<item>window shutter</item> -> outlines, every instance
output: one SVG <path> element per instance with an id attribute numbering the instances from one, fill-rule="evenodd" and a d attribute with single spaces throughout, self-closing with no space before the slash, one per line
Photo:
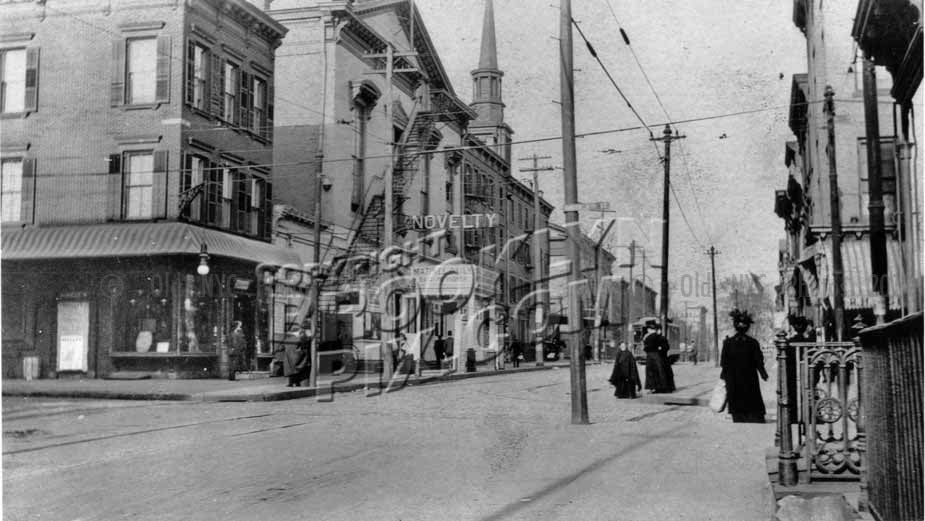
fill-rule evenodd
<path id="1" fill-rule="evenodd" d="M 24 158 L 22 162 L 21 197 L 22 195 L 21 206 L 21 216 L 20 221 L 23 223 L 34 223 L 35 181 L 35 158 Z"/>
<path id="2" fill-rule="evenodd" d="M 179 203 L 187 198 L 190 194 L 186 193 L 191 187 L 192 173 L 192 155 L 181 151 L 181 169 L 180 178 L 178 209 L 180 218 L 189 219 L 191 206 L 189 202 L 182 208 L 179 207 Z"/>
<path id="3" fill-rule="evenodd" d="M 211 57 L 211 72 L 210 76 L 211 88 L 211 114 L 217 118 L 222 118 L 224 110 L 224 86 L 225 80 L 223 62 L 220 56 L 213 54 Z"/>
<path id="4" fill-rule="evenodd" d="M 159 36 L 157 39 L 157 60 L 155 100 L 159 103 L 166 103 L 170 101 L 170 92 L 169 94 L 170 80 L 171 46 L 171 36 Z"/>
<path id="5" fill-rule="evenodd" d="M 192 105 L 194 101 L 195 56 L 195 45 L 192 41 L 188 41 L 187 44 L 186 63 L 185 72 L 186 76 L 185 81 L 185 103 Z"/>
<path id="6" fill-rule="evenodd" d="M 222 196 L 224 172 L 220 165 L 216 163 L 209 164 L 212 169 L 209 175 L 210 183 L 208 188 L 209 200 L 209 204 L 214 212 L 214 221 L 206 221 L 210 224 L 217 226 L 221 226 L 223 219 L 223 200 Z"/>
<path id="7" fill-rule="evenodd" d="M 111 99 L 111 106 L 119 106 L 124 104 L 125 94 L 125 77 L 126 43 L 125 39 L 120 38 L 112 41 L 112 58 Z"/>
<path id="8" fill-rule="evenodd" d="M 273 203 L 272 200 L 272 184 L 268 179 L 264 186 L 264 205 L 262 209 L 263 215 L 263 224 L 262 229 L 260 232 L 262 237 L 267 240 L 272 240 Z"/>
<path id="9" fill-rule="evenodd" d="M 240 73 L 240 109 L 238 126 L 246 129 L 250 127 L 250 82 L 251 76 L 242 70 Z"/>
<path id="10" fill-rule="evenodd" d="M 108 192 L 108 220 L 120 220 L 122 216 L 122 181 L 121 154 L 110 154 L 109 159 Z"/>
<path id="11" fill-rule="evenodd" d="M 242 231 L 248 234 L 254 234 L 255 230 L 252 229 L 251 222 L 251 215 L 253 210 L 251 205 L 252 201 L 252 182 L 246 174 L 241 176 L 240 182 L 243 186 L 241 206 L 241 222 L 239 224 L 239 231 Z"/>
<path id="12" fill-rule="evenodd" d="M 264 112 L 265 116 L 265 121 L 262 123 L 263 127 L 263 136 L 268 140 L 272 140 L 273 135 L 274 101 L 274 84 L 271 78 L 267 81 L 266 104 L 266 108 Z"/>
<path id="13" fill-rule="evenodd" d="M 39 48 L 35 47 L 26 49 L 25 99 L 24 106 L 24 111 L 29 112 L 37 111 L 38 90 L 39 54 Z"/>
<path id="14" fill-rule="evenodd" d="M 153 154 L 152 219 L 167 218 L 166 205 L 167 198 L 168 174 L 168 152 L 165 150 L 157 150 Z"/>

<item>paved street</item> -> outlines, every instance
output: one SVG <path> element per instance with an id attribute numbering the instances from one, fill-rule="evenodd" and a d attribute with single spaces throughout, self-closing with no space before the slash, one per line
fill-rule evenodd
<path id="1" fill-rule="evenodd" d="M 278 402 L 237 403 L 93 401 L 6 397 L 3 402 L 4 446 L 4 519 L 157 520 L 300 520 L 561 519 L 652 520 L 674 519 L 738 521 L 769 518 L 771 511 L 763 455 L 773 438 L 773 425 L 739 425 L 702 407 L 615 400 L 606 381 L 611 365 L 588 367 L 590 426 L 569 426 L 568 370 L 564 369 L 489 377 L 408 388 L 386 395 L 368 398 L 360 392 L 338 395 L 332 404 L 306 399 Z"/>

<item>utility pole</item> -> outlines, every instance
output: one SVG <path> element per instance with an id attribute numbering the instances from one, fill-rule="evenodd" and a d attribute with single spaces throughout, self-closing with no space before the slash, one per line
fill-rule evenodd
<path id="1" fill-rule="evenodd" d="M 665 149 L 664 164 L 663 224 L 662 229 L 661 288 L 660 311 L 662 332 L 667 335 L 668 312 L 669 298 L 668 272 L 669 250 L 669 213 L 670 167 L 670 159 L 671 141 L 687 137 L 676 134 L 672 137 L 671 127 L 666 123 L 662 138 L 649 138 L 653 141 L 663 141 Z"/>
<path id="2" fill-rule="evenodd" d="M 580 253 L 578 245 L 580 231 L 578 227 L 578 212 L 573 210 L 564 212 L 568 237 L 568 251 L 571 264 L 571 270 L 569 278 L 569 329 L 572 334 L 568 335 L 570 354 L 571 404 L 571 424 L 589 424 L 584 356 L 580 343 L 581 320 L 579 298 L 576 284 L 580 277 Z M 577 165 L 575 145 L 575 130 L 572 29 L 571 0 L 560 0 L 560 68 L 561 114 L 564 176 L 564 203 L 573 205 L 578 202 L 577 191 Z"/>
<path id="3" fill-rule="evenodd" d="M 832 243 L 833 281 L 834 288 L 833 299 L 836 326 L 836 340 L 841 341 L 844 333 L 844 298 L 843 294 L 844 280 L 843 264 L 841 246 L 841 237 L 842 231 L 840 215 L 840 200 L 839 196 L 836 161 L 834 118 L 835 114 L 834 107 L 834 91 L 831 86 L 827 85 L 825 91 L 824 113 L 826 112 L 828 141 L 826 149 L 829 165 L 829 181 Z"/>
<path id="4" fill-rule="evenodd" d="M 720 366 L 720 356 L 718 344 L 718 332 L 716 282 L 715 256 L 719 253 L 713 245 L 707 252 L 711 259 L 712 298 L 713 310 L 713 336 L 714 342 L 713 351 L 715 368 Z"/>
<path id="5" fill-rule="evenodd" d="M 882 194 L 881 159 L 876 77 L 874 62 L 866 55 L 863 59 L 863 87 L 865 114 L 869 201 L 869 214 L 872 287 L 875 299 L 874 312 L 878 324 L 882 324 L 888 307 L 889 295 L 887 268 L 886 236 L 884 229 L 884 206 Z"/>
<path id="6" fill-rule="evenodd" d="M 636 243 L 633 239 L 628 247 L 630 254 L 630 262 L 619 267 L 629 267 L 629 285 L 626 291 L 622 292 L 626 295 L 627 304 L 623 306 L 624 341 L 626 342 L 628 348 L 632 351 L 632 327 L 630 322 L 632 319 L 632 307 L 634 302 L 635 290 L 635 285 L 633 277 L 633 269 L 635 265 L 635 259 Z"/>
<path id="7" fill-rule="evenodd" d="M 543 279 L 540 240 L 538 233 L 541 227 L 541 217 L 539 195 L 538 172 L 543 171 L 551 171 L 555 169 L 553 166 L 538 167 L 539 159 L 550 159 L 552 156 L 538 156 L 534 153 L 531 157 L 519 159 L 523 161 L 532 161 L 532 168 L 521 169 L 521 172 L 532 172 L 533 204 L 533 213 L 534 213 L 532 246 L 534 259 L 533 282 L 533 289 L 534 295 L 540 290 Z M 548 292 L 544 298 L 543 306 L 535 305 L 535 325 L 534 329 L 535 343 L 535 366 L 544 366 L 543 345 L 545 331 L 540 332 L 544 322 L 544 317 L 548 309 Z"/>
<path id="8" fill-rule="evenodd" d="M 418 55 L 413 49 L 414 44 L 412 39 L 411 45 L 412 49 L 405 52 L 396 52 L 392 43 L 386 41 L 384 53 L 368 54 L 364 57 L 385 60 L 385 69 L 371 71 L 366 74 L 384 74 L 386 87 L 384 108 L 386 121 L 390 130 L 394 128 L 394 115 L 392 111 L 394 74 L 406 72 L 418 72 L 417 68 L 412 67 L 395 69 L 394 64 L 396 57 L 413 57 Z M 392 149 L 388 156 L 388 163 L 385 174 L 383 233 L 382 241 L 384 252 L 390 249 L 393 243 L 394 237 L 394 200 L 393 185 L 396 144 L 392 143 Z M 382 347 L 380 351 L 383 365 L 382 378 L 387 382 L 391 381 L 393 372 L 391 351 L 395 336 L 396 303 L 391 295 L 384 304 L 385 312 L 384 326 L 382 332 Z M 414 7 L 411 3 L 412 15 L 413 20 Z"/>

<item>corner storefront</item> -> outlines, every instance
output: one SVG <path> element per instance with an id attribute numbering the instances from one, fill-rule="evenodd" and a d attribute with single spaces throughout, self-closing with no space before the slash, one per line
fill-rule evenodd
<path id="1" fill-rule="evenodd" d="M 235 321 L 240 321 L 248 341 L 249 367 L 253 367 L 254 354 L 266 350 L 266 308 L 258 300 L 255 270 L 260 262 L 298 263 L 298 257 L 279 247 L 227 233 L 182 223 L 132 223 L 38 228 L 5 231 L 2 238 L 3 337 L 2 352 L 5 378 L 54 378 L 71 377 L 110 378 L 146 376 L 176 378 L 207 378 L 227 375 L 226 337 Z"/>

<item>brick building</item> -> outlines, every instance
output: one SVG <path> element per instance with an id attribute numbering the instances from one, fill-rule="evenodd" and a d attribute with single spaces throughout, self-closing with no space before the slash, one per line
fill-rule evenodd
<path id="1" fill-rule="evenodd" d="M 101 377 L 140 372 L 157 376 L 213 376 L 226 372 L 225 337 L 235 320 L 242 322 L 250 353 L 269 350 L 262 329 L 266 319 L 255 291 L 255 267 L 261 262 L 298 261 L 297 257 L 271 244 L 274 53 L 286 30 L 244 0 L 112 2 L 50 0 L 45 2 L 6 2 L 0 5 L 3 61 L 2 223 L 3 357 L 4 376 L 20 377 L 24 358 L 38 359 L 41 377 L 72 375 Z"/>

